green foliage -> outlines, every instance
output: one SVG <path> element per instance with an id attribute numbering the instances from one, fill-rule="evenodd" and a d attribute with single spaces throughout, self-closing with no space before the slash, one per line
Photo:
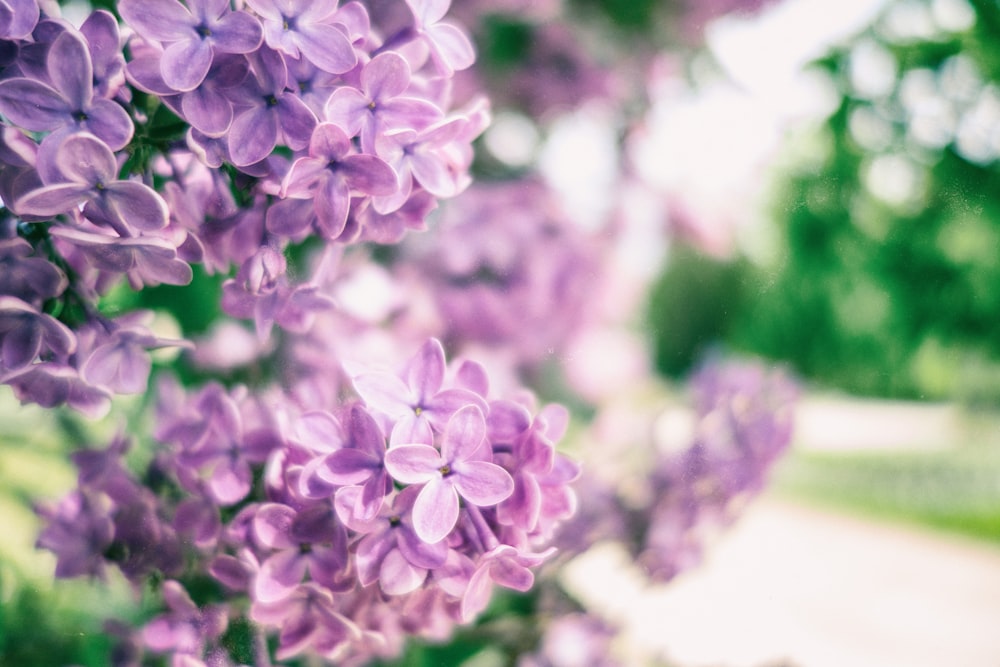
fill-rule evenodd
<path id="1" fill-rule="evenodd" d="M 682 377 L 713 347 L 721 344 L 728 335 L 746 300 L 750 282 L 753 278 L 748 264 L 743 260 L 727 261 L 714 259 L 687 247 L 680 246 L 673 249 L 662 273 L 651 290 L 647 310 L 648 329 L 653 339 L 654 358 L 657 370 L 667 377 Z"/>
<path id="2" fill-rule="evenodd" d="M 846 509 L 867 515 L 932 527 L 989 541 L 1000 542 L 1000 452 L 995 448 L 978 447 L 955 450 L 898 453 L 884 452 L 833 453 L 829 452 L 795 452 L 777 468 L 775 487 L 781 493 L 836 508 Z"/>
<path id="3" fill-rule="evenodd" d="M 821 132 L 828 149 L 821 162 L 800 165 L 785 177 L 775 210 L 786 244 L 781 262 L 753 294 L 739 322 L 732 327 L 729 343 L 739 348 L 790 361 L 807 379 L 860 394 L 915 398 L 960 397 L 966 384 L 974 382 L 977 402 L 1000 402 L 996 384 L 982 381 L 981 367 L 1000 364 L 1000 179 L 997 154 L 976 154 L 977 144 L 955 138 L 987 90 L 986 83 L 1000 81 L 1000 8 L 994 3 L 975 2 L 979 20 L 968 31 L 919 39 L 895 37 L 882 24 L 817 64 L 841 92 L 841 101 Z M 859 52 L 874 45 L 896 67 L 897 79 L 883 90 L 870 90 L 861 82 L 867 65 Z M 940 133 L 926 129 L 926 110 L 937 104 L 951 110 L 954 120 Z M 973 71 L 973 84 L 956 85 L 956 71 Z"/>
<path id="4" fill-rule="evenodd" d="M 100 627 L 99 614 L 90 615 L 62 604 L 54 605 L 53 598 L 28 588 L 21 588 L 9 599 L 5 598 L 1 580 L 0 595 L 5 600 L 0 607 L 0 667 L 15 667 L 33 665 L 61 665 L 74 664 L 89 667 L 100 667 L 107 664 L 111 642 Z"/>

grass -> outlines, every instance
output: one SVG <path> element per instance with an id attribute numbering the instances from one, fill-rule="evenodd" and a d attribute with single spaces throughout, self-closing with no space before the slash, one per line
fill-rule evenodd
<path id="1" fill-rule="evenodd" d="M 1000 544 L 1000 447 L 970 447 L 945 451 L 893 452 L 855 452 L 845 453 L 793 451 L 776 469 L 772 487 L 778 494 L 832 508 L 843 509 L 858 514 L 931 527 Z"/>

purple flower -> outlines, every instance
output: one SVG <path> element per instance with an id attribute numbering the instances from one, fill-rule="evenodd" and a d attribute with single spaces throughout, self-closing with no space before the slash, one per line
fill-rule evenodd
<path id="1" fill-rule="evenodd" d="M 459 513 L 459 496 L 476 506 L 495 505 L 510 496 L 515 486 L 510 474 L 499 466 L 484 459 L 490 456 L 486 439 L 486 424 L 481 410 L 475 405 L 470 405 L 454 413 L 445 429 L 440 452 L 432 446 L 423 444 L 405 444 L 392 447 L 386 454 L 385 466 L 395 480 L 404 484 L 424 484 L 414 504 L 413 515 L 414 526 L 418 536 L 429 543 L 435 543 L 444 538 L 455 526 Z"/>
<path id="2" fill-rule="evenodd" d="M 432 61 L 442 75 L 450 77 L 455 71 L 467 69 L 475 62 L 475 52 L 469 39 L 457 26 L 441 21 L 451 5 L 451 0 L 405 0 L 415 19 L 415 30 L 429 48 Z"/>
<path id="3" fill-rule="evenodd" d="M 351 515 L 359 521 L 365 521 L 373 519 L 381 508 L 385 497 L 391 487 L 391 483 L 383 463 L 386 447 L 385 436 L 376 422 L 361 406 L 355 405 L 351 409 L 348 421 L 347 438 L 342 447 L 317 460 L 304 471 L 301 483 L 309 484 L 310 478 L 315 477 L 321 486 L 324 482 L 331 492 L 334 488 L 361 485 Z M 318 484 L 314 480 L 313 489 Z"/>
<path id="4" fill-rule="evenodd" d="M 128 144 L 133 135 L 133 125 L 126 111 L 113 101 L 94 97 L 94 72 L 89 50 L 83 38 L 73 30 L 64 30 L 49 47 L 47 54 L 47 69 L 52 85 L 30 78 L 20 77 L 0 81 L 0 111 L 11 122 L 27 130 L 41 132 L 65 129 L 64 132 L 85 131 L 94 134 L 114 152 Z"/>
<path id="5" fill-rule="evenodd" d="M 390 445 L 420 443 L 431 445 L 433 441 L 433 432 L 442 430 L 452 415 L 459 409 L 468 405 L 476 405 L 485 411 L 486 405 L 482 398 L 467 389 L 442 389 L 445 369 L 445 355 L 441 343 L 435 339 L 429 339 L 408 362 L 402 378 L 393 374 L 382 372 L 363 373 L 353 378 L 353 383 L 356 390 L 369 407 L 388 416 L 395 421 L 390 436 Z"/>
<path id="6" fill-rule="evenodd" d="M 417 535 L 412 523 L 412 507 L 421 489 L 415 486 L 404 489 L 393 497 L 391 501 L 382 507 L 377 517 L 359 521 L 354 510 L 360 500 L 362 492 L 358 487 L 348 487 L 337 495 L 337 512 L 350 528 L 364 535 L 357 545 L 356 556 L 359 582 L 366 587 L 378 580 L 382 591 L 388 595 L 404 595 L 414 591 L 424 583 L 430 570 L 445 564 L 449 551 L 444 540 L 431 544 L 426 542 Z"/>
<path id="7" fill-rule="evenodd" d="M 91 266 L 99 270 L 126 274 L 134 289 L 161 284 L 184 285 L 191 281 L 193 274 L 191 267 L 177 257 L 176 249 L 166 240 L 155 237 L 123 238 L 66 227 L 53 227 L 49 234 L 73 246 Z"/>
<path id="8" fill-rule="evenodd" d="M 35 27 L 40 15 L 37 0 L 0 0 L 0 39 L 9 40 L 17 40 L 27 38 Z"/>
<path id="9" fill-rule="evenodd" d="M 255 601 L 251 609 L 251 618 L 256 622 L 280 628 L 279 646 L 275 657 L 282 662 L 313 647 L 319 651 L 334 651 L 346 642 L 357 642 L 361 637 L 361 632 L 357 625 L 339 612 L 329 591 L 314 583 L 306 583 L 297 587 L 291 595 L 273 602 Z"/>
<path id="10" fill-rule="evenodd" d="M 261 246 L 253 255 L 243 262 L 235 278 L 227 280 L 223 285 L 222 307 L 225 312 L 236 317 L 253 318 L 257 334 L 260 340 L 266 340 L 274 323 L 290 305 L 290 290 L 285 273 L 287 266 L 284 256 L 280 251 L 270 246 Z"/>
<path id="11" fill-rule="evenodd" d="M 253 522 L 254 535 L 262 546 L 274 552 L 261 563 L 254 585 L 254 595 L 257 600 L 268 603 L 290 597 L 308 572 L 311 579 L 328 590 L 339 591 L 352 586 L 350 579 L 346 577 L 348 561 L 346 530 L 334 517 L 333 509 L 329 504 L 317 505 L 297 511 L 289 506 L 275 503 L 266 503 L 257 510 Z"/>
<path id="12" fill-rule="evenodd" d="M 169 651 L 179 654 L 200 657 L 208 643 L 220 637 L 225 631 L 228 625 L 228 609 L 222 605 L 207 605 L 203 610 L 194 604 L 187 592 L 177 581 L 170 580 L 163 583 L 162 594 L 169 611 L 154 618 L 146 624 L 142 631 L 142 637 L 145 645 L 154 651 L 162 653 Z"/>
<path id="13" fill-rule="evenodd" d="M 135 236 L 132 230 L 151 231 L 165 227 L 168 221 L 168 211 L 162 198 L 145 184 L 117 179 L 117 166 L 113 152 L 97 137 L 86 132 L 67 137 L 56 149 L 54 168 L 65 182 L 48 184 L 21 196 L 15 204 L 19 211 L 38 216 L 53 216 L 65 213 L 85 202 L 84 215 L 93 222 L 110 226 L 123 237 Z"/>
<path id="14" fill-rule="evenodd" d="M 259 14 L 263 21 L 264 38 L 268 46 L 298 60 L 301 56 L 321 69 L 330 73 L 339 74 L 353 69 L 357 63 L 357 55 L 344 33 L 330 23 L 330 18 L 337 10 L 337 2 L 322 3 L 311 0 L 246 0 L 249 7 Z"/>
<path id="15" fill-rule="evenodd" d="M 36 403 L 43 407 L 50 408 L 65 404 L 92 418 L 97 419 L 106 415 L 110 408 L 110 396 L 105 390 L 91 385 L 83 380 L 76 369 L 63 363 L 53 362 L 42 362 L 29 365 L 11 373 L 0 375 L 0 383 L 9 384 L 20 401 Z"/>
<path id="16" fill-rule="evenodd" d="M 106 334 L 89 354 L 81 367 L 83 376 L 92 384 L 104 387 L 121 394 L 138 394 L 146 390 L 152 364 L 147 350 L 172 346 L 191 346 L 184 341 L 162 339 L 152 334 L 141 321 L 152 314 L 139 311 L 118 318 L 112 322 L 100 322 L 101 328 Z"/>
<path id="17" fill-rule="evenodd" d="M 461 165 L 455 163 L 448 148 L 461 136 L 467 123 L 466 118 L 458 117 L 442 121 L 420 131 L 404 129 L 383 133 L 376 140 L 377 150 L 399 175 L 400 187 L 392 194 L 375 198 L 374 206 L 380 213 L 388 213 L 399 209 L 412 193 L 414 180 L 428 192 L 437 197 L 445 198 L 454 196 L 467 186 L 470 178 Z"/>
<path id="18" fill-rule="evenodd" d="M 122 52 L 121 38 L 118 23 L 114 15 L 105 10 L 97 10 L 90 14 L 80 27 L 80 31 L 86 40 L 91 58 L 95 91 L 100 97 L 111 99 L 118 93 L 124 83 L 125 58 Z"/>
<path id="19" fill-rule="evenodd" d="M 35 303 L 60 295 L 68 285 L 68 281 L 63 271 L 44 258 L 31 256 L 33 250 L 31 244 L 18 237 L 0 240 L 0 294 L 15 296 L 29 303 Z"/>
<path id="20" fill-rule="evenodd" d="M 334 91 L 327 102 L 325 109 L 326 119 L 340 125 L 352 136 L 360 135 L 362 152 L 375 154 L 376 149 L 376 138 L 380 132 L 396 129 L 418 129 L 428 125 L 441 117 L 441 109 L 422 98 L 403 95 L 410 86 L 411 72 L 408 63 L 399 55 L 394 52 L 385 52 L 375 57 L 362 68 L 360 78 L 361 90 L 346 85 Z"/>
<path id="21" fill-rule="evenodd" d="M 70 329 L 54 318 L 37 310 L 29 304 L 14 296 L 0 295 L 0 371 L 15 371 L 25 367 L 43 354 L 54 354 L 60 358 L 65 358 L 76 349 L 76 338 Z"/>
<path id="22" fill-rule="evenodd" d="M 54 508 L 42 507 L 38 509 L 39 514 L 49 523 L 40 533 L 35 546 L 54 552 L 57 559 L 55 574 L 59 579 L 85 575 L 98 576 L 102 574 L 105 561 L 103 555 L 112 542 L 114 535 L 114 526 L 110 516 L 111 506 L 104 494 L 90 494 L 79 490 L 64 497 Z"/>
<path id="23" fill-rule="evenodd" d="M 501 544 L 482 556 L 462 598 L 461 613 L 463 620 L 468 621 L 472 619 L 488 605 L 493 583 L 522 592 L 529 590 L 534 582 L 534 575 L 529 568 L 538 566 L 555 552 L 554 547 L 540 554 L 521 552 L 509 545 Z"/>
<path id="24" fill-rule="evenodd" d="M 332 123 L 319 123 L 313 132 L 309 144 L 308 156 L 297 159 L 292 165 L 282 185 L 282 196 L 298 199 L 309 199 L 313 202 L 316 224 L 323 238 L 335 240 L 343 231 L 348 218 L 352 192 L 383 197 L 397 190 L 396 174 L 384 161 L 374 155 L 353 153 L 351 141 L 341 128 Z M 300 222 L 286 218 L 269 219 L 268 229 L 276 233 L 294 235 Z"/>
<path id="25" fill-rule="evenodd" d="M 215 52 L 242 54 L 253 52 L 262 44 L 263 36 L 261 26 L 255 18 L 244 12 L 230 10 L 229 0 L 188 0 L 189 9 L 176 0 L 121 0 L 118 5 L 119 13 L 138 33 L 147 39 L 167 44 L 160 63 L 160 69 L 164 82 L 173 89 L 179 91 L 190 91 L 202 83 L 209 71 Z"/>
<path id="26" fill-rule="evenodd" d="M 304 102 L 287 89 L 287 70 L 281 54 L 264 46 L 250 57 L 255 76 L 250 78 L 241 86 L 226 90 L 234 103 L 245 108 L 234 119 L 230 130 L 228 144 L 233 164 L 241 167 L 251 165 L 267 157 L 277 144 L 280 133 L 287 145 L 294 150 L 299 150 L 308 144 L 316 123 L 316 117 Z"/>

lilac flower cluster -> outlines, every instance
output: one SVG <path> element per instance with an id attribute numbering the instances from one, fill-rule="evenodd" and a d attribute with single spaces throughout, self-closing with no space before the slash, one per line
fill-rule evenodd
<path id="1" fill-rule="evenodd" d="M 55 506 L 42 510 L 48 522 L 38 544 L 57 554 L 57 576 L 100 575 L 113 564 L 138 586 L 151 577 L 162 579 L 166 611 L 140 630 L 146 650 L 183 657 L 185 665 L 202 665 L 225 649 L 220 638 L 235 617 L 253 624 L 260 632 L 277 631 L 279 661 L 307 652 L 354 663 L 398 653 L 407 635 L 444 638 L 455 624 L 472 620 L 487 604 L 494 584 L 524 592 L 534 584 L 533 570 L 554 552 L 545 546 L 558 523 L 572 515 L 577 500 L 568 484 L 577 476 L 577 465 L 554 450 L 567 425 L 567 411 L 556 404 L 537 410 L 531 397 L 492 398 L 485 369 L 470 360 L 448 368 L 440 342 L 432 339 L 423 344 L 400 373 L 360 368 L 351 381 L 357 399 L 326 409 L 307 408 L 280 390 L 265 395 L 209 384 L 190 395 L 177 385 L 162 386 L 155 436 L 162 446 L 140 481 L 121 462 L 129 441 L 119 437 L 105 450 L 82 450 L 74 459 L 80 471 L 78 488 Z M 209 577 L 223 593 L 196 605 L 185 585 Z"/>
<path id="2" fill-rule="evenodd" d="M 598 540 L 609 539 L 622 543 L 653 581 L 665 582 L 699 562 L 712 534 L 734 522 L 749 500 L 763 490 L 772 466 L 788 446 L 792 435 L 794 405 L 798 394 L 797 384 L 783 372 L 756 362 L 715 360 L 707 363 L 689 380 L 694 412 L 693 431 L 684 446 L 665 447 L 658 441 L 651 457 L 623 481 L 610 481 L 590 473 L 578 485 L 581 501 L 579 514 L 561 530 L 557 543 L 564 552 L 578 552 Z"/>
<path id="3" fill-rule="evenodd" d="M 294 285 L 288 278 L 284 250 L 310 237 L 341 246 L 371 239 L 398 241 L 408 229 L 420 229 L 438 199 L 456 195 L 468 185 L 472 141 L 489 121 L 486 105 L 477 98 L 465 109 L 452 108 L 449 80 L 475 60 L 471 43 L 459 28 L 443 20 L 449 2 L 399 0 L 392 34 L 382 34 L 365 4 L 290 0 L 248 0 L 232 6 L 228 0 L 122 0 L 116 5 L 124 26 L 109 11 L 96 10 L 77 28 L 58 16 L 58 6 L 23 0 L 3 4 L 0 19 L 3 59 L 0 69 L 0 265 L 0 383 L 10 385 L 22 400 L 48 406 L 67 404 L 93 417 L 106 413 L 112 394 L 142 391 L 150 372 L 149 349 L 175 343 L 155 337 L 140 314 L 114 318 L 102 312 L 101 297 L 124 279 L 134 289 L 161 284 L 183 285 L 192 281 L 192 264 L 202 264 L 208 273 L 238 271 L 227 283 L 223 309 L 233 316 L 253 319 L 263 339 L 275 324 L 299 330 L 331 303 L 315 293 L 320 274 Z"/>
<path id="4" fill-rule="evenodd" d="M 396 274 L 424 285 L 434 304 L 434 312 L 444 339 L 456 347 L 479 345 L 506 351 L 524 367 L 537 366 L 542 360 L 565 351 L 569 340 L 592 316 L 595 285 L 604 268 L 600 237 L 589 236 L 565 217 L 546 185 L 535 179 L 518 179 L 499 184 L 473 186 L 462 197 L 447 203 L 439 217 L 433 244 L 415 235 L 402 244 L 401 260 L 394 266 Z"/>

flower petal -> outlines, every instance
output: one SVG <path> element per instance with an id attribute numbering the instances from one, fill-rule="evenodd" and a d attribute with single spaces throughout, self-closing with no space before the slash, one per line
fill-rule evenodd
<path id="1" fill-rule="evenodd" d="M 13 78 L 0 82 L 0 111 L 10 122 L 27 130 L 37 132 L 54 130 L 70 122 L 70 108 L 68 103 L 60 93 L 46 84 L 27 78 Z"/>
<path id="2" fill-rule="evenodd" d="M 229 141 L 229 147 L 233 163 L 237 166 L 245 166 L 253 164 L 267 157 L 276 146 L 278 129 L 278 118 L 272 109 L 263 106 L 260 106 L 246 110 L 235 118 L 230 128 Z"/>
<path id="3" fill-rule="evenodd" d="M 323 465 L 317 468 L 317 473 L 322 479 L 331 483 L 344 486 L 360 484 L 372 477 L 376 469 L 380 466 L 381 462 L 366 451 L 345 447 L 326 456 L 323 461 Z"/>
<path id="4" fill-rule="evenodd" d="M 405 484 L 417 484 L 427 482 L 440 476 L 438 469 L 446 463 L 434 447 L 423 444 L 403 444 L 389 449 L 386 453 L 384 464 L 390 475 L 399 482 Z"/>
<path id="5" fill-rule="evenodd" d="M 223 53 L 245 54 L 256 50 L 261 44 L 263 40 L 263 30 L 258 20 L 246 12 L 240 11 L 234 11 L 224 15 L 211 26 L 211 41 L 216 50 Z M 228 7 L 228 0 L 224 4 Z"/>
<path id="6" fill-rule="evenodd" d="M 64 95 L 72 109 L 85 109 L 90 103 L 93 96 L 93 69 L 89 51 L 84 40 L 73 31 L 65 30 L 55 40 L 49 48 L 47 59 L 47 70 L 54 86 Z"/>
<path id="7" fill-rule="evenodd" d="M 418 537 L 426 542 L 433 544 L 439 542 L 448 535 L 457 523 L 459 512 L 459 499 L 455 488 L 441 477 L 437 477 L 428 482 L 420 492 L 414 504 L 412 517 L 414 529 Z"/>
<path id="8" fill-rule="evenodd" d="M 286 549 L 296 546 L 290 536 L 296 513 L 294 509 L 285 505 L 274 503 L 267 503 L 259 507 L 253 518 L 253 526 L 254 534 L 259 542 L 264 546 L 273 549 Z"/>
<path id="9" fill-rule="evenodd" d="M 87 120 L 82 123 L 83 127 L 103 141 L 111 151 L 118 151 L 125 147 L 132 138 L 134 131 L 134 126 L 128 114 L 123 108 L 113 101 L 104 99 L 95 99 L 87 110 Z"/>
<path id="10" fill-rule="evenodd" d="M 406 90 L 409 85 L 411 77 L 411 70 L 405 59 L 397 53 L 390 51 L 378 55 L 365 66 L 361 74 L 361 83 L 369 98 L 374 101 L 382 101 L 397 96 Z"/>
<path id="11" fill-rule="evenodd" d="M 379 572 L 379 580 L 382 591 L 388 595 L 404 595 L 414 591 L 422 585 L 427 575 L 427 570 L 413 565 L 407 561 L 398 549 L 392 549 L 383 559 Z"/>
<path id="12" fill-rule="evenodd" d="M 486 423 L 482 412 L 477 405 L 467 405 L 454 413 L 447 423 L 441 447 L 441 457 L 450 463 L 469 459 L 483 443 L 486 435 Z"/>
<path id="13" fill-rule="evenodd" d="M 263 562 L 255 580 L 254 593 L 257 600 L 264 602 L 271 602 L 288 597 L 305 576 L 307 561 L 296 549 L 288 549 L 275 553 Z"/>
<path id="14" fill-rule="evenodd" d="M 126 22 L 144 37 L 160 42 L 172 42 L 192 37 L 195 20 L 187 8 L 175 0 L 120 0 L 117 8 L 119 13 Z"/>
<path id="15" fill-rule="evenodd" d="M 460 494 L 468 501 L 475 505 L 483 507 L 494 505 L 506 499 L 513 493 L 514 483 L 510 474 L 503 468 L 495 464 L 483 461 L 464 461 L 455 464 L 455 473 L 452 477 L 455 486 Z"/>
<path id="16" fill-rule="evenodd" d="M 53 216 L 65 213 L 91 198 L 92 194 L 89 186 L 71 183 L 46 186 L 32 191 L 24 195 L 15 202 L 14 209 L 23 214 L 38 216 Z"/>
<path id="17" fill-rule="evenodd" d="M 299 26 L 296 37 L 295 42 L 304 57 L 322 70 L 335 74 L 341 74 L 354 68 L 358 61 L 357 55 L 353 47 L 343 32 L 331 25 L 319 23 L 304 23 Z"/>
<path id="18" fill-rule="evenodd" d="M 160 69 L 164 82 L 173 89 L 182 92 L 191 91 L 203 82 L 210 68 L 212 62 L 213 50 L 211 44 L 206 40 L 192 38 L 170 44 L 161 56 Z"/>
<path id="19" fill-rule="evenodd" d="M 111 204 L 114 210 L 129 226 L 142 231 L 153 231 L 164 227 L 168 224 L 169 213 L 167 206 L 162 197 L 149 187 L 141 183 L 130 181 L 116 181 L 105 188 L 106 197 Z"/>

